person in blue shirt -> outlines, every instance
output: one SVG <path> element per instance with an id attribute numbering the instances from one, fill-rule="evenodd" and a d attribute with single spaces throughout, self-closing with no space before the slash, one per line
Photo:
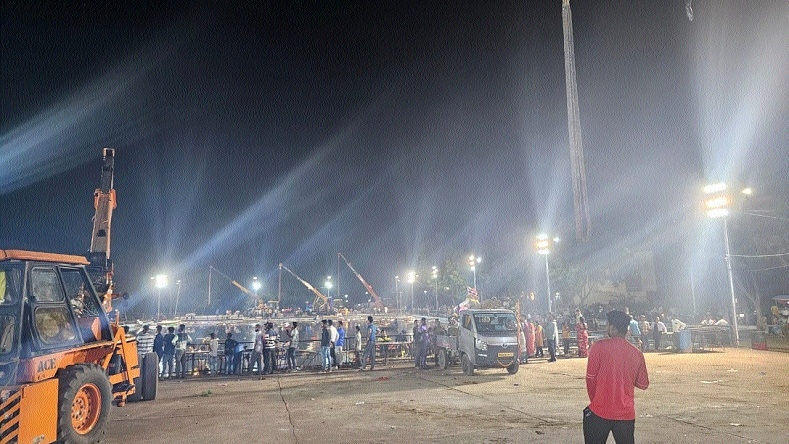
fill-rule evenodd
<path id="1" fill-rule="evenodd" d="M 374 323 L 373 316 L 368 316 L 368 340 L 365 349 L 364 355 L 361 364 L 360 370 L 365 371 L 368 358 L 370 363 L 370 371 L 374 370 L 375 362 L 376 342 L 377 328 Z"/>
<path id="2" fill-rule="evenodd" d="M 346 335 L 343 321 L 339 319 L 337 328 L 338 338 L 335 344 L 335 354 L 338 360 L 336 363 L 338 370 L 340 367 L 341 363 L 344 359 L 343 358 L 343 350 L 345 337 Z"/>

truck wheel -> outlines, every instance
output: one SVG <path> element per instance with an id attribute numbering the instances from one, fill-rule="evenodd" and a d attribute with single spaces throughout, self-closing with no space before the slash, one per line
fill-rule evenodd
<path id="1" fill-rule="evenodd" d="M 462 355 L 461 353 L 461 361 L 463 372 L 465 375 L 469 376 L 473 376 L 474 374 L 474 365 L 471 363 L 470 359 L 467 354 L 463 353 Z"/>
<path id="2" fill-rule="evenodd" d="M 127 402 L 138 402 L 142 400 L 142 377 L 138 377 L 133 379 L 133 384 L 135 387 L 135 392 L 127 396 Z"/>
<path id="3" fill-rule="evenodd" d="M 515 374 L 518 372 L 519 368 L 519 362 L 516 358 L 511 365 L 507 367 L 507 372 L 510 374 Z"/>
<path id="4" fill-rule="evenodd" d="M 141 393 L 143 400 L 148 401 L 154 400 L 156 397 L 158 389 L 158 370 L 159 363 L 157 354 L 153 352 L 150 352 L 144 355 L 140 378 L 143 383 Z"/>
<path id="5" fill-rule="evenodd" d="M 98 442 L 104 431 L 108 419 L 112 398 L 112 389 L 106 374 L 100 366 L 93 364 L 71 366 L 59 375 L 59 401 L 57 435 L 59 443 L 78 444 L 92 444 Z"/>
<path id="6" fill-rule="evenodd" d="M 438 350 L 437 357 L 437 364 L 439 368 L 439 369 L 444 370 L 447 368 L 447 362 L 448 362 L 446 349 L 442 348 Z"/>

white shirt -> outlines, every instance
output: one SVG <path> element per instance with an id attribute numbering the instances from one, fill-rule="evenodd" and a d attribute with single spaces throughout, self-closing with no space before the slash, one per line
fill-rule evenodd
<path id="1" fill-rule="evenodd" d="M 209 340 L 209 355 L 212 357 L 217 357 L 218 355 L 218 338 L 214 338 Z"/>
<path id="2" fill-rule="evenodd" d="M 339 334 L 337 330 L 334 326 L 335 325 L 331 325 L 330 327 L 329 325 L 330 335 L 330 341 L 334 343 L 336 343 L 339 339 Z"/>

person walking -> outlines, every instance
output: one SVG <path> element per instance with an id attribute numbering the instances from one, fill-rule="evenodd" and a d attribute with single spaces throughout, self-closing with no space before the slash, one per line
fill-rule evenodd
<path id="1" fill-rule="evenodd" d="M 330 353 L 331 335 L 330 331 L 328 328 L 328 321 L 326 319 L 322 320 L 320 347 L 322 362 L 322 371 L 326 373 L 331 372 L 331 357 Z"/>
<path id="2" fill-rule="evenodd" d="M 588 356 L 588 327 L 584 317 L 580 316 L 576 325 L 576 330 L 578 349 L 578 356 L 584 358 Z"/>
<path id="3" fill-rule="evenodd" d="M 298 369 L 295 355 L 299 340 L 298 322 L 294 321 L 292 323 L 292 327 L 289 333 L 290 337 L 289 342 L 287 349 L 287 363 L 289 371 L 297 371 Z"/>
<path id="4" fill-rule="evenodd" d="M 417 362 L 417 367 L 421 369 L 428 369 L 426 362 L 430 341 L 429 333 L 426 318 L 422 316 L 421 323 L 419 327 L 419 352 Z"/>
<path id="5" fill-rule="evenodd" d="M 586 375 L 586 386 L 590 403 L 583 411 L 583 430 L 585 444 L 605 444 L 611 432 L 617 444 L 627 444 L 634 443 L 635 410 L 634 405 L 634 387 L 645 391 L 649 385 L 648 373 L 643 353 L 626 339 L 631 316 L 621 311 L 613 310 L 606 315 L 608 322 L 607 333 L 609 337 L 595 342 L 589 352 Z"/>
<path id="6" fill-rule="evenodd" d="M 369 359 L 370 365 L 370 370 L 373 372 L 375 364 L 376 345 L 377 335 L 377 328 L 374 322 L 373 316 L 368 316 L 368 336 L 364 354 L 362 361 L 360 370 L 366 370 L 366 364 Z"/>
<path id="7" fill-rule="evenodd" d="M 553 314 L 548 314 L 548 321 L 545 328 L 545 337 L 549 354 L 549 358 L 548 362 L 556 362 L 556 347 L 558 340 L 558 329 L 555 318 Z"/>
<path id="8" fill-rule="evenodd" d="M 175 346 L 177 338 L 175 331 L 175 327 L 170 326 L 168 329 L 168 333 L 164 335 L 163 339 L 162 372 L 161 378 L 173 378 L 173 361 L 175 354 Z M 176 376 L 177 374 L 177 368 L 176 370 Z"/>
<path id="9" fill-rule="evenodd" d="M 527 314 L 527 319 L 524 326 L 524 329 L 526 340 L 527 356 L 530 357 L 535 356 L 535 329 L 534 325 L 531 321 L 531 316 Z"/>

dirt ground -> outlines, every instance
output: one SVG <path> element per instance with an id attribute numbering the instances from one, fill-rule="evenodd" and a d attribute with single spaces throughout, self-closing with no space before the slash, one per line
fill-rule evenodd
<path id="1" fill-rule="evenodd" d="M 464 376 L 459 368 L 418 370 L 405 361 L 385 367 L 380 363 L 372 373 L 346 369 L 325 374 L 308 371 L 260 377 L 203 377 L 160 383 L 157 400 L 113 408 L 104 443 L 304 443 L 327 442 L 360 443 L 406 443 L 410 442 L 447 443 L 583 443 L 581 410 L 588 404 L 584 381 L 586 358 L 559 359 L 555 364 L 533 359 L 512 377 L 503 370 L 484 370 L 471 377 Z M 642 443 L 789 443 L 789 354 L 784 353 L 731 348 L 717 352 L 684 354 L 646 353 L 651 387 L 645 391 L 636 390 L 636 441 Z"/>

